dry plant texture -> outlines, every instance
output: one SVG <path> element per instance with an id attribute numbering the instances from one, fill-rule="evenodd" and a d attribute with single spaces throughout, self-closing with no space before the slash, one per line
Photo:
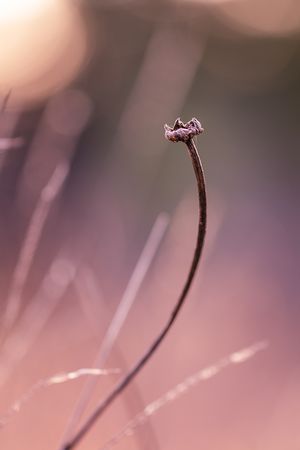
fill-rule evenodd
<path id="1" fill-rule="evenodd" d="M 184 449 L 227 450 L 299 450 L 299 351 L 298 256 L 296 251 L 299 225 L 299 63 L 300 3 L 293 0 L 178 1 L 60 0 L 8 0 L 0 6 L 0 359 L 0 450 L 108 450 L 115 447 L 124 450 L 180 450 Z M 162 133 L 164 122 L 170 123 L 180 114 L 187 118 L 200 117 L 206 132 L 195 118 L 186 123 L 178 119 Z M 198 149 L 206 171 L 207 199 Z M 198 203 L 192 171 L 193 165 L 198 191 Z M 208 205 L 208 222 L 206 231 L 206 201 Z"/>

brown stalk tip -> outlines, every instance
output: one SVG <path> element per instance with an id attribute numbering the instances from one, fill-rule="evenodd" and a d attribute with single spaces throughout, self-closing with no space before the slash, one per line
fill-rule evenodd
<path id="1" fill-rule="evenodd" d="M 95 409 L 67 444 L 60 450 L 73 450 L 88 433 L 99 418 L 105 413 L 107 409 L 122 393 L 125 389 L 133 380 L 156 352 L 158 348 L 162 343 L 172 327 L 179 314 L 188 294 L 198 266 L 202 252 L 206 230 L 207 214 L 207 207 L 205 183 L 201 161 L 195 145 L 193 141 L 193 137 L 203 132 L 203 128 L 198 120 L 194 118 L 185 124 L 178 118 L 172 128 L 165 124 L 165 135 L 166 139 L 176 142 L 181 141 L 187 145 L 192 162 L 195 175 L 197 182 L 199 206 L 198 233 L 194 254 L 186 280 L 172 311 L 169 318 L 153 341 L 140 358 L 116 385 L 108 395 L 97 405 Z"/>
<path id="2" fill-rule="evenodd" d="M 165 135 L 166 139 L 173 142 L 177 142 L 181 141 L 185 143 L 190 140 L 195 136 L 201 134 L 204 130 L 200 122 L 196 118 L 192 118 L 190 121 L 185 124 L 182 122 L 180 118 L 177 118 L 175 122 L 173 127 L 169 127 L 166 123 L 164 127 L 165 129 Z"/>

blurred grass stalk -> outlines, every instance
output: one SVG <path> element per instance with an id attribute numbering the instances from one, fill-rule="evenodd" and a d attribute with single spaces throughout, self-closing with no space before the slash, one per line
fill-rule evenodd
<path id="1" fill-rule="evenodd" d="M 42 191 L 37 204 L 34 210 L 25 236 L 22 245 L 17 263 L 12 276 L 12 284 L 6 302 L 6 309 L 3 315 L 2 322 L 2 334 L 7 335 L 15 324 L 18 318 L 21 307 L 23 290 L 26 282 L 35 256 L 37 251 L 44 227 L 51 207 L 60 192 L 66 178 L 69 172 L 69 164 L 63 160 L 56 168 L 49 181 Z"/>
<path id="2" fill-rule="evenodd" d="M 76 272 L 76 266 L 69 258 L 65 256 L 65 249 L 61 249 L 60 253 L 52 263 L 48 272 L 45 276 L 38 291 L 25 311 L 22 315 L 17 327 L 8 337 L 4 343 L 2 349 L 0 356 L 0 387 L 5 384 L 16 366 L 28 352 L 37 339 L 56 308 L 60 303 L 67 289 L 74 279 Z"/>
<path id="3" fill-rule="evenodd" d="M 41 240 L 42 235 L 50 210 L 62 189 L 70 169 L 70 161 L 74 153 L 78 138 L 89 118 L 91 110 L 91 103 L 87 96 L 76 90 L 71 90 L 60 94 L 50 100 L 45 110 L 42 122 L 36 133 L 34 141 L 30 148 L 29 155 L 23 168 L 18 187 L 18 199 L 22 209 L 34 204 L 33 211 L 23 241 L 12 277 L 11 285 L 5 303 L 5 308 L 2 320 L 2 335 L 7 336 L 18 319 L 21 309 L 23 292 L 35 257 Z"/>
<path id="4" fill-rule="evenodd" d="M 182 395 L 187 393 L 190 389 L 195 387 L 199 382 L 206 381 L 214 377 L 221 371 L 229 366 L 243 363 L 254 357 L 259 352 L 267 349 L 268 345 L 269 345 L 267 341 L 260 341 L 248 347 L 233 353 L 214 364 L 205 368 L 194 374 L 189 376 L 180 383 L 160 397 L 146 406 L 143 411 L 138 414 L 131 420 L 117 433 L 98 450 L 109 450 L 117 445 L 122 439 L 133 435 L 138 427 L 148 422 L 149 418 L 158 412 L 161 408 L 174 401 L 177 401 Z"/>
<path id="5" fill-rule="evenodd" d="M 139 290 L 142 284 L 150 266 L 155 256 L 169 223 L 169 218 L 165 213 L 161 213 L 157 218 L 155 222 L 141 254 L 139 258 L 115 313 L 105 335 L 95 359 L 92 367 L 100 369 L 104 366 L 116 340 L 135 301 Z M 96 379 L 89 379 L 84 386 L 75 405 L 67 424 L 67 426 L 62 438 L 60 446 L 69 439 L 83 414 L 90 400 L 96 385 Z M 80 297 L 82 294 L 82 288 L 78 278 L 76 282 L 77 289 Z M 91 312 L 94 317 L 98 317 L 97 310 L 96 315 Z"/>
<path id="6" fill-rule="evenodd" d="M 162 152 L 166 145 L 165 141 L 161 139 L 160 131 L 163 123 L 167 120 L 171 120 L 178 115 L 178 111 L 182 111 L 185 101 L 202 59 L 206 45 L 205 36 L 200 43 L 195 41 L 193 37 L 179 30 L 175 30 L 164 25 L 156 25 L 148 41 L 145 52 L 132 88 L 125 104 L 113 139 L 110 160 L 104 175 L 107 181 L 111 181 L 112 176 L 111 172 L 115 169 L 115 158 L 126 158 L 129 154 L 133 154 L 135 160 L 139 162 L 143 158 L 151 156 L 152 171 L 148 165 L 148 171 L 143 173 L 144 177 L 153 178 L 153 169 L 157 170 L 158 165 Z M 147 135 L 147 141 L 143 146 L 143 152 L 141 156 L 141 144 L 145 139 Z M 141 171 L 143 166 L 139 165 Z"/>

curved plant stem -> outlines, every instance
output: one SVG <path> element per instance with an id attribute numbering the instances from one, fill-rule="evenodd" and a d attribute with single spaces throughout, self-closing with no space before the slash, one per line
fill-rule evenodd
<path id="1" fill-rule="evenodd" d="M 95 423 L 103 414 L 110 405 L 122 392 L 145 365 L 160 345 L 169 331 L 177 317 L 185 300 L 189 290 L 197 268 L 203 248 L 206 229 L 207 215 L 206 209 L 207 209 L 205 182 L 201 161 L 195 145 L 192 138 L 203 131 L 200 123 L 197 119 L 193 119 L 185 125 L 177 118 L 173 128 L 165 125 L 165 134 L 166 138 L 174 142 L 182 141 L 187 145 L 190 157 L 191 157 L 197 182 L 199 202 L 199 216 L 197 240 L 193 258 L 188 275 L 181 293 L 171 314 L 167 322 L 153 342 L 143 355 L 122 379 L 116 385 L 104 400 L 100 402 L 93 412 L 72 439 L 63 446 L 61 450 L 69 450 L 74 449 Z"/>

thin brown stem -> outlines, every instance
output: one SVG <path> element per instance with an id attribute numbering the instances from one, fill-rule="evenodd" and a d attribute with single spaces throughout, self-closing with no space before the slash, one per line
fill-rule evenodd
<path id="1" fill-rule="evenodd" d="M 103 368 L 117 338 L 136 299 L 139 290 L 157 250 L 166 229 L 169 221 L 168 217 L 165 213 L 161 213 L 156 220 L 148 239 L 130 279 L 116 311 L 106 333 L 105 334 L 94 362 L 92 366 L 101 369 Z M 71 415 L 62 439 L 64 444 L 73 433 L 79 423 L 82 416 L 91 398 L 98 380 L 89 378 L 84 386 Z M 79 286 L 79 294 L 82 287 L 82 282 Z M 97 317 L 97 314 L 92 313 L 93 317 Z M 97 320 L 97 328 L 100 327 Z"/>
<path id="2" fill-rule="evenodd" d="M 185 125 L 177 118 L 173 128 L 165 126 L 165 135 L 167 139 L 176 142 L 181 141 L 186 143 L 193 165 L 195 175 L 197 180 L 199 203 L 199 215 L 197 240 L 193 258 L 188 275 L 181 293 L 171 314 L 167 322 L 153 342 L 144 354 L 121 380 L 117 384 L 104 400 L 100 402 L 93 412 L 72 439 L 63 446 L 61 450 L 69 450 L 74 449 L 88 432 L 94 424 L 103 414 L 114 400 L 118 397 L 145 365 L 155 352 L 166 336 L 176 319 L 187 296 L 197 268 L 203 248 L 206 229 L 207 213 L 206 193 L 204 176 L 201 161 L 195 145 L 192 138 L 203 131 L 200 123 L 197 119 L 193 119 Z"/>

